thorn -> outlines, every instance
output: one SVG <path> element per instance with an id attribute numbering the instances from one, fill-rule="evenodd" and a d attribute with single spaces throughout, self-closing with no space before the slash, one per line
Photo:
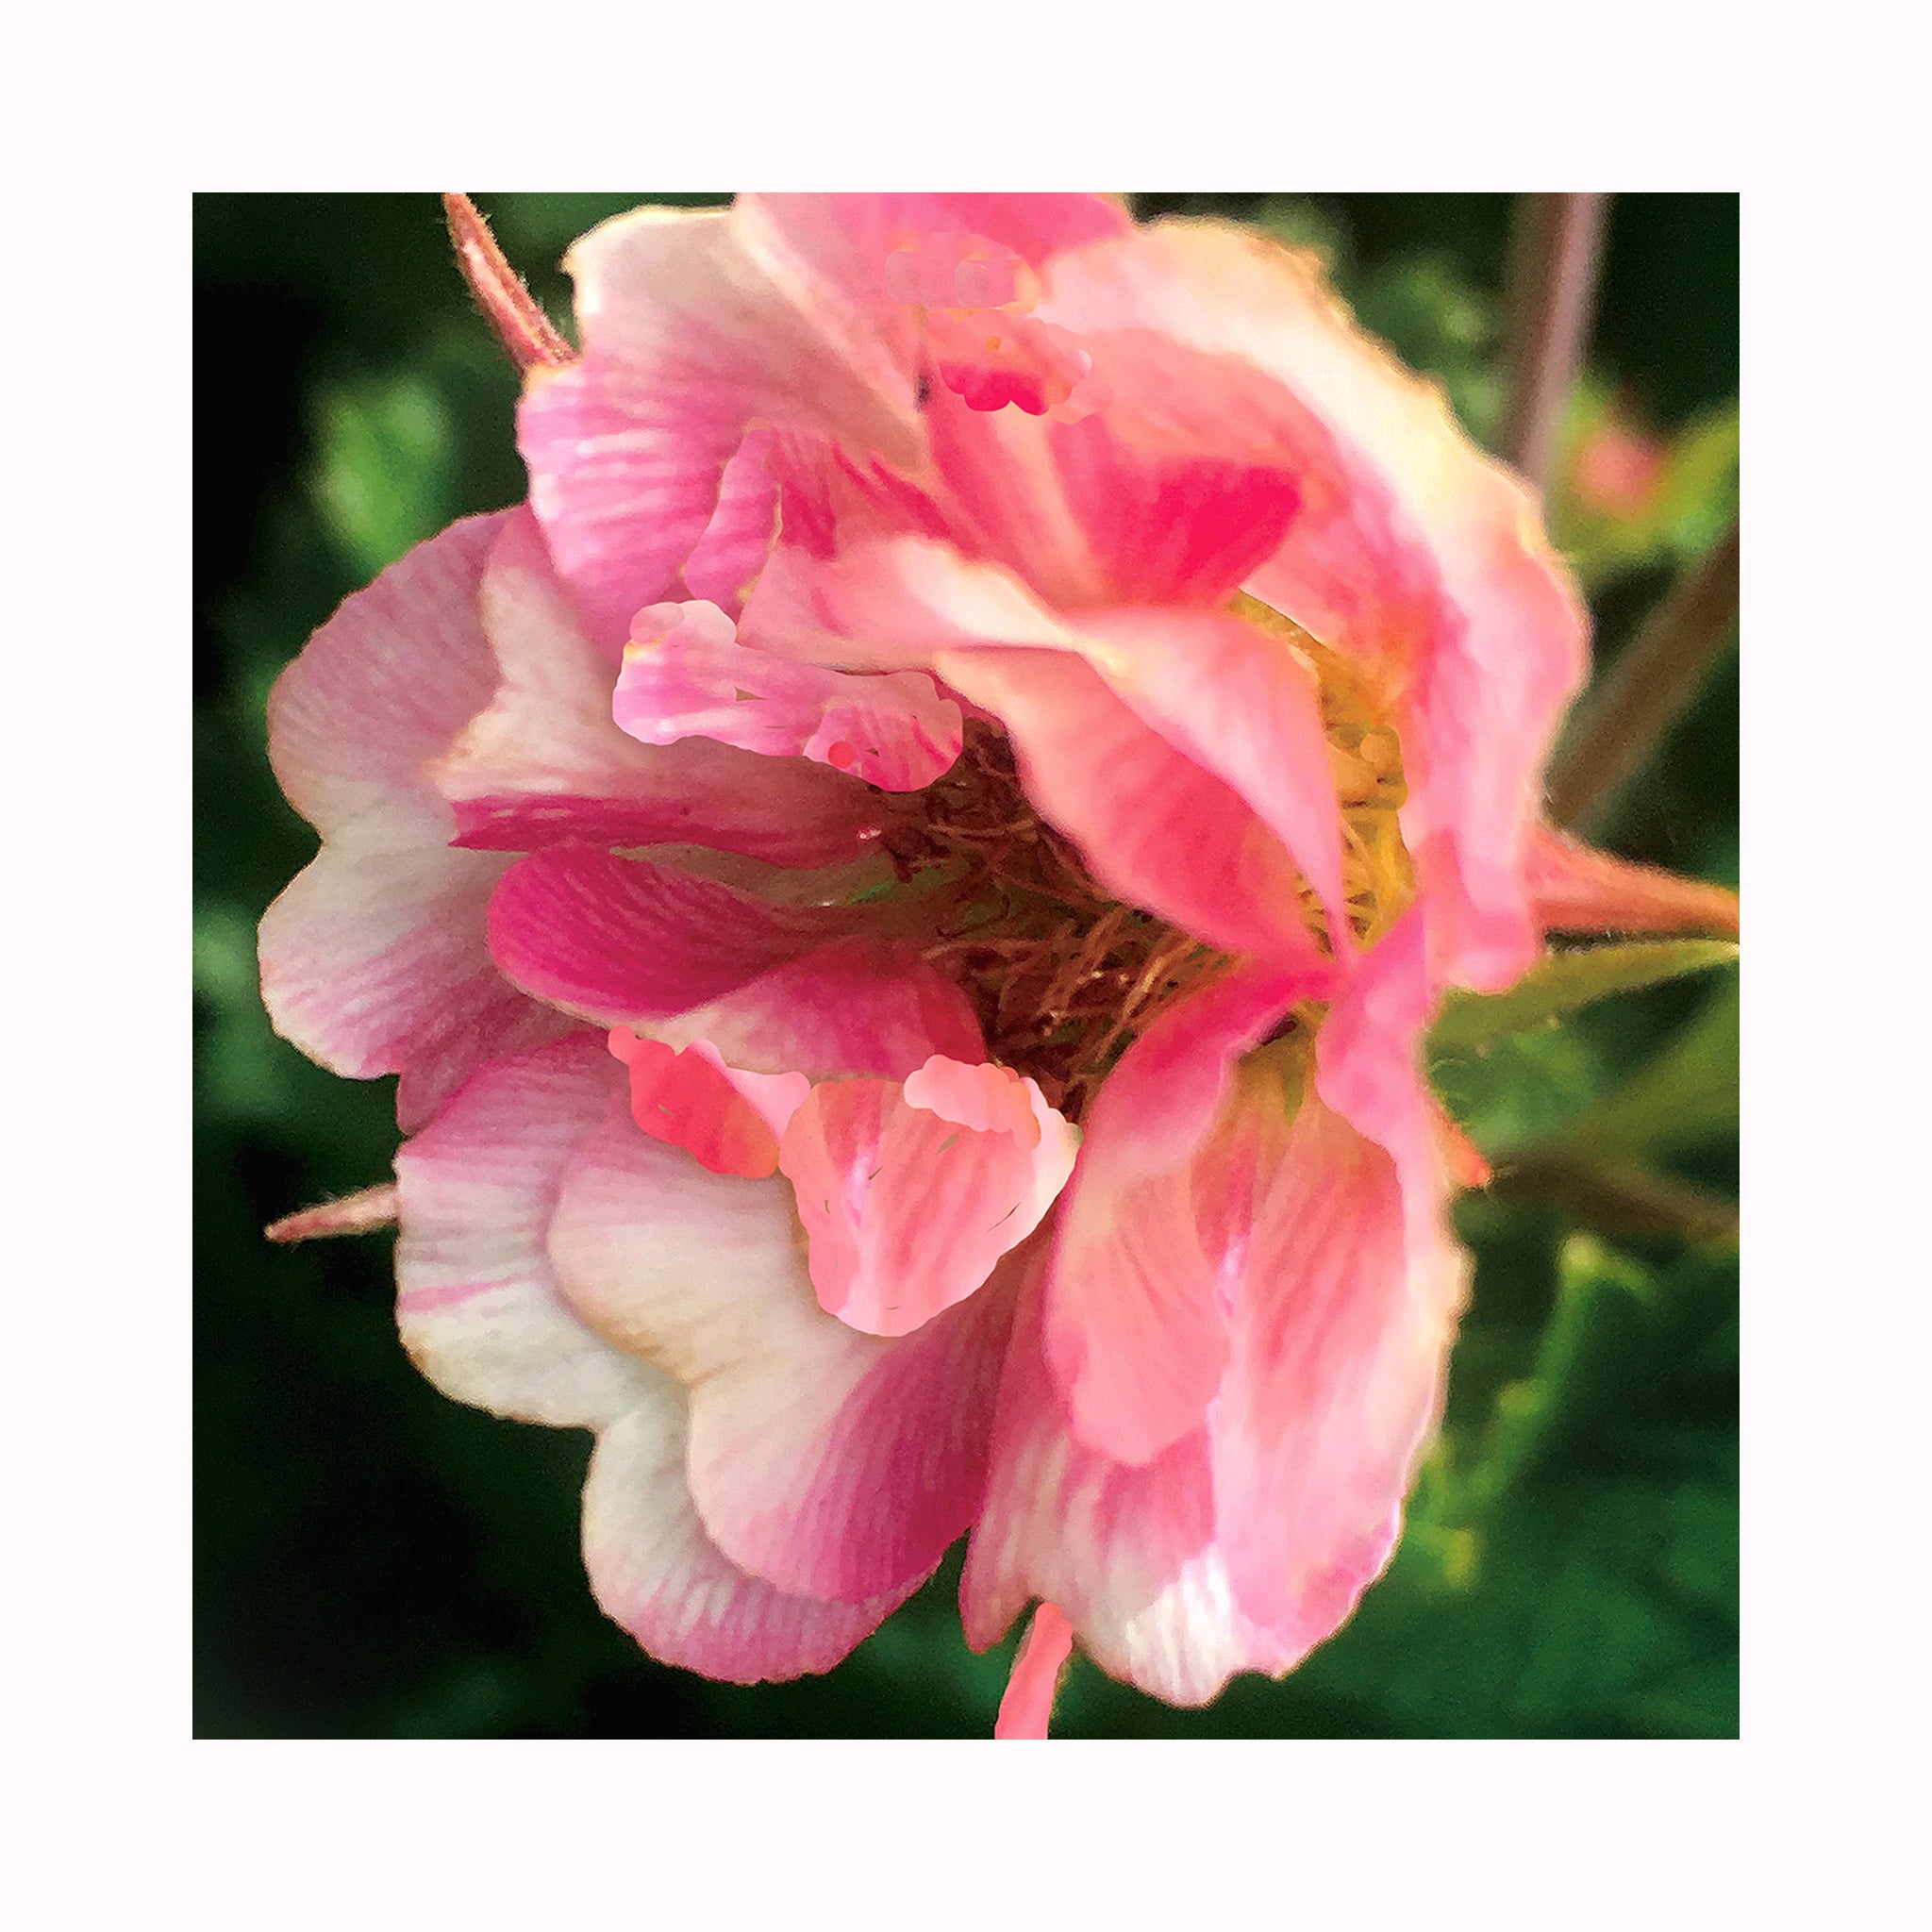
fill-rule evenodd
<path id="1" fill-rule="evenodd" d="M 285 1245 L 313 1239 L 380 1231 L 395 1226 L 399 1217 L 399 1192 L 394 1182 L 375 1185 L 281 1219 L 265 1228 L 263 1237 L 271 1241 Z"/>
<path id="2" fill-rule="evenodd" d="M 555 327 L 508 262 L 470 195 L 448 193 L 441 196 L 448 227 L 460 270 L 486 319 L 521 372 L 537 367 L 560 368 L 575 360 L 575 352 Z"/>

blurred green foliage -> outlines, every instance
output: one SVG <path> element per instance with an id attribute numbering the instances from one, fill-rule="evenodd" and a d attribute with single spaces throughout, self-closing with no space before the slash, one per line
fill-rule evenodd
<path id="1" fill-rule="evenodd" d="M 196 1726 L 201 1735 L 988 1735 L 1013 1644 L 975 1658 L 958 1633 L 958 1550 L 932 1583 L 829 1677 L 742 1690 L 658 1667 L 594 1610 L 576 1558 L 576 1503 L 589 1438 L 504 1424 L 444 1400 L 414 1374 L 394 1340 L 385 1239 L 275 1251 L 258 1239 L 266 1221 L 384 1175 L 394 1145 L 391 1084 L 338 1081 L 275 1038 L 256 996 L 254 923 L 314 847 L 268 773 L 262 708 L 273 677 L 340 599 L 450 518 L 515 500 L 514 378 L 466 300 L 430 196 L 201 196 L 196 205 Z M 1283 1683 L 1240 1679 L 1206 1712 L 1174 1712 L 1075 1662 L 1055 1718 L 1059 1735 L 1735 1735 L 1738 1724 L 1736 1248 L 1670 1203 L 1734 1199 L 1737 1176 L 1737 969 L 1714 950 L 1695 975 L 1657 984 L 1641 962 L 1573 962 L 1506 1016 L 1454 1013 L 1431 1048 L 1438 1091 L 1499 1173 L 1458 1214 L 1477 1265 L 1441 1442 L 1422 1476 L 1397 1558 L 1348 1625 Z M 1613 206 L 1591 369 L 1573 408 L 1551 520 L 1594 603 L 1600 655 L 1614 655 L 1657 597 L 1736 512 L 1737 201 L 1731 196 L 1627 196 Z M 1504 404 L 1495 350 L 1508 204 L 1502 196 L 1141 196 L 1138 210 L 1230 213 L 1322 253 L 1364 323 L 1442 385 L 1472 434 L 1492 435 Z M 1733 654 L 1625 801 L 1606 842 L 1638 857 L 1736 883 L 1738 686 Z M 583 227 L 645 199 L 641 194 L 483 196 L 501 242 L 567 327 L 561 253 Z M 1577 489 L 1577 455 L 1606 424 L 1658 451 L 1639 506 L 1607 513 Z M 1617 1190 L 1542 1185 L 1596 1160 L 1651 1186 L 1666 1211 L 1620 1209 Z"/>

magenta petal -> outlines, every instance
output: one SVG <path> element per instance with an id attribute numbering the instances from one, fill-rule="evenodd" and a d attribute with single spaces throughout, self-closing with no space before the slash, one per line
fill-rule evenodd
<path id="1" fill-rule="evenodd" d="M 937 469 L 956 505 L 961 548 L 1014 569 L 1043 598 L 1067 610 L 1110 604 L 1174 604 L 1206 609 L 1220 604 L 1277 548 L 1302 508 L 1302 491 L 1283 452 L 1257 444 L 1251 422 L 1256 390 L 1272 387 L 1258 372 L 1230 358 L 1204 357 L 1170 340 L 1058 332 L 1081 344 L 1105 406 L 1070 424 L 1011 408 L 983 411 L 969 398 L 936 392 L 925 410 Z"/>
<path id="2" fill-rule="evenodd" d="M 769 756 L 804 757 L 891 791 L 919 790 L 947 770 L 959 754 L 961 719 L 958 704 L 939 696 L 929 676 L 914 672 L 852 675 L 740 646 L 732 621 L 710 603 L 653 605 L 636 619 L 612 703 L 615 721 L 629 735 L 649 745 L 665 745 L 697 736 Z"/>
<path id="3" fill-rule="evenodd" d="M 824 1308 L 861 1333 L 882 1336 L 907 1335 L 979 1289 L 999 1260 L 1037 1227 L 1072 1171 L 1079 1133 L 1045 1103 L 1036 1084 L 995 1065 L 968 1066 L 936 1057 L 902 1085 L 863 1079 L 824 1082 L 814 1089 L 784 1132 L 778 1164 L 795 1189 L 798 1214 L 808 1235 L 809 1277 Z"/>
<path id="4" fill-rule="evenodd" d="M 491 954 L 512 981 L 541 999 L 607 1024 L 684 1011 L 737 989 L 765 970 L 852 931 L 855 916 L 842 908 L 776 906 L 717 882 L 589 847 L 557 846 L 524 857 L 507 872 L 489 906 Z"/>

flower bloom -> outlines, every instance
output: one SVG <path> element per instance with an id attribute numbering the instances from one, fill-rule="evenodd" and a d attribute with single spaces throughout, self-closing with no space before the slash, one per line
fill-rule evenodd
<path id="1" fill-rule="evenodd" d="M 1535 958 L 1542 760 L 1585 666 L 1585 618 L 1523 488 L 1467 441 L 1441 399 L 1357 332 L 1306 259 L 1221 223 L 1134 224 L 1098 197 L 743 197 L 728 211 L 637 210 L 573 249 L 581 353 L 530 371 L 519 423 L 530 503 L 443 531 L 346 603 L 278 684 L 270 717 L 276 772 L 324 847 L 263 921 L 263 993 L 282 1032 L 345 1074 L 399 1074 L 399 1326 L 413 1358 L 450 1395 L 521 1419 L 596 1430 L 583 1541 L 597 1601 L 659 1658 L 739 1682 L 828 1669 L 970 1534 L 961 1613 L 979 1648 L 1037 1600 L 1043 1608 L 1001 1729 L 1039 1731 L 1067 1643 L 1162 1699 L 1203 1703 L 1237 1671 L 1283 1672 L 1336 1627 L 1386 1560 L 1436 1415 L 1467 1269 L 1445 1221 L 1456 1155 L 1416 1069 L 1420 1033 L 1445 987 L 1504 988 Z"/>

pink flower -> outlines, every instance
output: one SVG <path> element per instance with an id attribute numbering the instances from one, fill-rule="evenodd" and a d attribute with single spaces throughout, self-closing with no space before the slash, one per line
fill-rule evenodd
<path id="1" fill-rule="evenodd" d="M 1040 1731 L 1066 1644 L 1170 1702 L 1204 1702 L 1236 1671 L 1283 1672 L 1336 1627 L 1386 1560 L 1435 1418 L 1467 1267 L 1445 1222 L 1455 1153 L 1417 1071 L 1418 1038 L 1444 987 L 1503 988 L 1536 957 L 1557 849 L 1538 830 L 1543 758 L 1585 666 L 1585 618 L 1523 488 L 1463 438 L 1441 399 L 1356 332 L 1306 260 L 1221 224 L 1132 225 L 1113 202 L 1074 196 L 743 197 L 729 212 L 639 210 L 574 249 L 582 353 L 533 359 L 520 424 L 531 506 L 446 530 L 345 605 L 281 681 L 271 713 L 277 774 L 325 846 L 263 922 L 263 991 L 281 1031 L 344 1074 L 401 1073 L 399 1325 L 414 1359 L 448 1393 L 509 1416 L 598 1431 L 585 1502 L 585 1556 L 598 1601 L 656 1657 L 740 1681 L 829 1668 L 971 1534 L 961 1609 L 972 1643 L 994 1642 L 1031 1600 L 1047 1604 L 1001 1730 Z"/>

